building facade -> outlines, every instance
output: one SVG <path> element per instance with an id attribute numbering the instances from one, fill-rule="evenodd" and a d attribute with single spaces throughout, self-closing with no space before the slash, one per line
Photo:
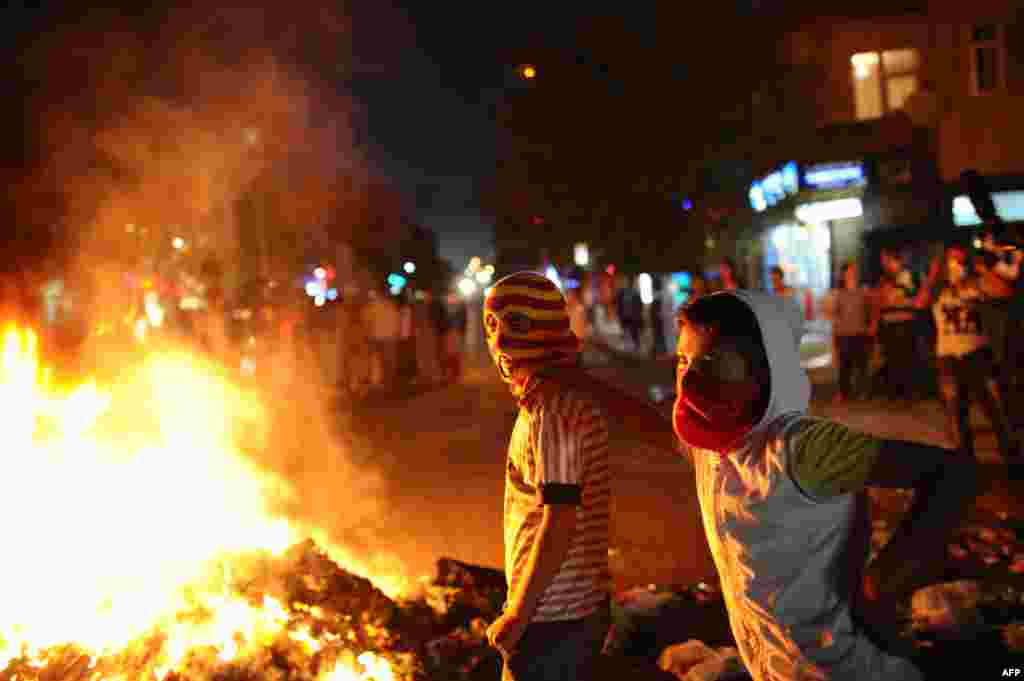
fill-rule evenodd
<path id="1" fill-rule="evenodd" d="M 784 135 L 766 154 L 747 197 L 752 214 L 738 253 L 741 260 L 757 266 L 765 283 L 769 267 L 780 265 L 792 284 L 819 290 L 831 285 L 843 260 L 860 257 L 869 280 L 878 274 L 877 252 L 885 246 L 905 249 L 913 267 L 923 267 L 937 242 L 971 238 L 979 221 L 959 178 L 970 169 L 982 175 L 991 187 L 996 208 L 1007 222 L 1024 221 L 1024 135 L 1014 123 L 1024 115 L 1024 12 L 1011 1 L 982 0 L 966 5 L 945 0 L 925 3 L 914 13 L 853 19 L 832 17 L 795 20 L 779 43 L 781 63 L 821 74 L 814 94 L 819 101 L 815 128 Z M 793 91 L 791 98 L 807 97 L 810 93 Z"/>

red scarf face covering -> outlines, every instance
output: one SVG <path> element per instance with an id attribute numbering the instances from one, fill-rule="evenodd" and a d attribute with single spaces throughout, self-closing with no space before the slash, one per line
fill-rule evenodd
<path id="1" fill-rule="evenodd" d="M 675 433 L 683 442 L 692 447 L 724 453 L 735 443 L 750 431 L 755 424 L 752 407 L 760 392 L 760 387 L 753 381 L 731 382 L 719 382 L 709 379 L 700 372 L 691 370 L 687 372 L 677 386 L 677 398 L 674 405 L 673 422 Z"/>

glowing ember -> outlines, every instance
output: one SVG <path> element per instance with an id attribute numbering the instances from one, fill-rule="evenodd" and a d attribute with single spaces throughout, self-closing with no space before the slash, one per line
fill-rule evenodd
<path id="1" fill-rule="evenodd" d="M 37 669 L 52 663 L 57 647 L 72 646 L 83 653 L 60 677 L 99 679 L 205 678 L 198 671 L 183 672 L 202 650 L 207 664 L 242 660 L 284 637 L 311 655 L 338 644 L 337 636 L 308 627 L 319 613 L 308 607 L 302 624 L 276 599 L 267 595 L 255 604 L 233 589 L 232 560 L 259 552 L 277 556 L 312 533 L 274 515 L 270 503 L 291 493 L 282 481 L 256 468 L 235 449 L 232 429 L 238 413 L 260 410 L 223 378 L 182 356 L 152 356 L 140 374 L 109 395 L 91 382 L 62 394 L 41 382 L 35 334 L 11 328 L 4 333 L 0 382 L 0 407 L 5 415 L 5 491 L 0 497 L 5 555 L 0 591 L 0 673 L 14 664 L 26 664 Z M 319 672 L 318 681 L 362 680 L 395 681 L 389 661 L 364 651 L 354 661 L 343 657 L 328 671 Z M 360 573 L 341 551 L 332 547 L 329 555 L 347 570 Z M 133 662 L 102 663 L 114 658 Z"/>

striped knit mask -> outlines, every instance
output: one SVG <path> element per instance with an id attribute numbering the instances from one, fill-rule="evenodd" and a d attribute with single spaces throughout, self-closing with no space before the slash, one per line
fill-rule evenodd
<path id="1" fill-rule="evenodd" d="M 519 272 L 500 279 L 491 289 L 484 302 L 483 321 L 489 350 L 503 380 L 515 386 L 512 372 L 523 368 L 528 377 L 547 367 L 576 365 L 581 349 L 580 341 L 571 330 L 566 301 L 557 286 L 542 274 L 531 272 Z"/>

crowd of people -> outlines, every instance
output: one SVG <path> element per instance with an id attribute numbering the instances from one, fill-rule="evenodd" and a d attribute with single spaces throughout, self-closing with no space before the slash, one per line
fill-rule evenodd
<path id="1" fill-rule="evenodd" d="M 466 302 L 454 296 L 445 297 L 426 291 L 411 300 L 394 296 L 383 290 L 372 290 L 335 303 L 332 313 L 321 309 L 309 310 L 309 316 L 319 319 L 319 323 L 310 325 L 311 336 L 306 345 L 314 348 L 315 363 L 332 369 L 324 372 L 327 382 L 335 384 L 345 398 L 357 401 L 371 394 L 393 394 L 409 388 L 421 389 L 457 382 L 462 375 L 467 319 Z"/>
<path id="2" fill-rule="evenodd" d="M 995 432 L 1001 454 L 1017 471 L 1024 458 L 1015 434 L 1024 424 L 1019 406 L 1024 360 L 1013 341 L 1024 317 L 1021 269 L 1024 250 L 1000 242 L 995 227 L 984 228 L 977 243 L 951 242 L 933 256 L 926 275 L 920 276 L 909 267 L 900 249 L 883 247 L 879 256 L 880 276 L 874 285 L 865 284 L 863 266 L 854 259 L 841 264 L 835 287 L 821 296 L 788 284 L 782 267 L 772 267 L 767 293 L 790 303 L 806 326 L 813 320 L 826 320 L 831 331 L 832 361 L 837 373 L 835 403 L 882 398 L 905 404 L 915 400 L 938 399 L 943 406 L 949 442 L 965 454 L 974 455 L 974 436 L 970 415 L 976 403 Z M 621 336 L 620 350 L 640 352 L 642 337 L 647 336 L 646 348 L 654 357 L 666 355 L 667 335 L 663 320 L 662 290 L 656 288 L 649 315 L 644 315 L 635 288 L 621 281 L 613 294 L 599 295 L 588 307 L 579 288 L 565 292 L 572 331 L 584 342 L 583 360 L 586 365 L 589 352 L 608 350 L 608 336 Z M 732 259 L 723 259 L 713 281 L 698 274 L 692 278 L 687 303 L 716 291 L 749 290 Z"/>
<path id="3" fill-rule="evenodd" d="M 856 261 L 843 264 L 839 285 L 824 301 L 825 314 L 831 319 L 838 380 L 837 402 L 880 394 L 894 400 L 922 399 L 937 395 L 944 408 L 949 440 L 961 451 L 973 455 L 974 441 L 970 415 L 971 405 L 976 403 L 994 428 L 1003 458 L 1014 464 L 1023 462 L 1013 431 L 1021 425 L 1014 407 L 1022 364 L 1011 340 L 1021 319 L 1019 277 L 1022 252 L 1016 248 L 999 246 L 992 231 L 982 234 L 982 248 L 976 250 L 962 243 L 949 243 L 933 259 L 923 280 L 908 269 L 899 251 L 883 250 L 880 257 L 882 274 L 876 287 L 862 285 Z"/>

